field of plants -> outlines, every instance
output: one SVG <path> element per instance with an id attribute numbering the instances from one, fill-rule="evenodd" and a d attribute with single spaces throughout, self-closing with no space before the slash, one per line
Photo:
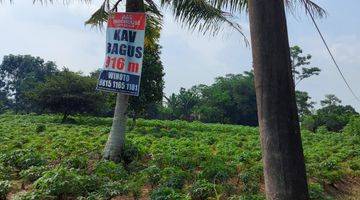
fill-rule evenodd
<path id="1" fill-rule="evenodd" d="M 206 124 L 197 122 L 142 120 L 138 120 L 136 126 L 127 132 L 127 144 L 122 163 L 118 164 L 100 159 L 111 125 L 111 118 L 74 117 L 72 123 L 62 124 L 60 115 L 18 115 L 6 114 L 0 116 L 0 199 L 35 200 L 40 199 L 71 199 L 92 200 L 109 199 L 137 199 L 168 200 L 187 199 L 200 200 L 211 199 L 256 200 L 265 199 L 258 128 L 228 125 Z M 343 199 L 347 190 L 349 198 L 358 199 L 355 195 L 350 195 L 349 188 L 359 188 L 360 168 L 360 120 L 354 120 L 340 133 L 333 133 L 320 128 L 317 133 L 303 131 L 302 136 L 312 199 Z"/>

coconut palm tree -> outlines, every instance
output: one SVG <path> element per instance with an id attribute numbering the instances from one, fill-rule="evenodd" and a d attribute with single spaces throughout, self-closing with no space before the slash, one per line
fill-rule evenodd
<path id="1" fill-rule="evenodd" d="M 194 10 L 190 11 L 186 11 L 185 15 L 188 15 L 192 13 L 196 15 L 195 21 L 192 21 L 193 18 L 188 18 L 186 22 L 190 29 L 198 27 L 200 31 L 207 31 L 211 30 L 214 33 L 219 32 L 221 23 L 226 23 L 231 27 L 238 31 L 242 34 L 240 26 L 232 21 L 230 13 L 226 13 L 215 7 L 204 3 L 206 1 L 188 1 L 185 6 Z M 121 155 L 125 145 L 126 112 L 128 106 L 129 96 L 122 94 L 117 94 L 114 116 L 112 126 L 104 151 L 103 158 L 118 162 L 121 160 Z M 160 34 L 161 26 L 162 16 L 156 5 L 150 0 L 142 1 L 144 0 L 126 0 L 126 11 L 131 12 L 147 12 L 147 21 L 145 41 L 145 46 L 154 44 Z M 109 0 L 104 0 L 104 1 L 97 11 L 93 13 L 89 20 L 86 21 L 86 24 L 101 27 L 106 22 L 108 17 L 112 12 L 116 12 L 119 4 L 122 0 L 119 0 L 113 3 Z M 183 14 L 178 13 L 178 17 Z M 196 18 L 201 20 L 197 21 L 196 22 Z M 165 3 L 161 5 L 165 6 Z"/>
<path id="2" fill-rule="evenodd" d="M 212 6 L 225 9 L 231 12 L 248 12 L 250 21 L 251 43 L 252 49 L 258 112 L 264 168 L 265 191 L 267 199 L 294 200 L 304 200 L 309 198 L 303 152 L 301 140 L 298 115 L 295 96 L 295 89 L 291 66 L 290 53 L 284 4 L 290 9 L 296 7 L 296 3 L 301 3 L 305 8 L 306 11 L 321 17 L 325 15 L 325 11 L 310 0 L 213 0 L 195 0 L 198 1 L 207 2 Z M 194 0 L 162 0 L 162 4 L 171 5 L 174 11 L 175 17 L 191 25 L 191 27 L 196 26 L 199 20 L 193 13 L 191 7 L 185 3 Z"/>

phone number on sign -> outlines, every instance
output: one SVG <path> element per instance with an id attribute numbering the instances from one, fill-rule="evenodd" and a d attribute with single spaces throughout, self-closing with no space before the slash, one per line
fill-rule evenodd
<path id="1" fill-rule="evenodd" d="M 126 83 L 121 81 L 117 81 L 109 80 L 100 79 L 99 82 L 99 86 L 105 87 L 109 88 L 118 89 L 124 90 L 137 92 L 138 90 L 139 89 L 137 84 Z"/>

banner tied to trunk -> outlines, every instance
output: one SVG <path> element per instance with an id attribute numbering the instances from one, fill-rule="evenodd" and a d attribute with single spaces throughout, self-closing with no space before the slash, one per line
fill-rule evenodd
<path id="1" fill-rule="evenodd" d="M 145 13 L 114 13 L 109 17 L 106 34 L 106 56 L 104 65 L 99 77 L 97 88 L 99 90 L 121 93 L 135 96 L 139 96 L 141 74 L 144 49 L 144 41 L 146 17 Z"/>

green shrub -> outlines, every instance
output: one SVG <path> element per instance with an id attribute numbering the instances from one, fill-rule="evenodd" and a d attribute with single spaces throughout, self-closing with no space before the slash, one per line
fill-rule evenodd
<path id="1" fill-rule="evenodd" d="M 156 166 L 157 165 L 153 165 L 144 170 L 148 178 L 148 181 L 152 187 L 157 186 L 159 183 L 161 179 L 161 169 Z"/>
<path id="2" fill-rule="evenodd" d="M 347 134 L 353 135 L 360 136 L 360 117 L 356 116 L 358 117 L 352 117 L 350 121 L 344 129 L 344 132 L 349 133 Z"/>
<path id="3" fill-rule="evenodd" d="M 87 158 L 83 156 L 71 156 L 63 161 L 64 165 L 68 168 L 82 169 L 83 170 L 87 169 L 88 165 L 88 158 Z"/>
<path id="4" fill-rule="evenodd" d="M 46 126 L 43 124 L 38 124 L 36 127 L 36 133 L 40 133 L 45 131 L 46 130 Z"/>
<path id="5" fill-rule="evenodd" d="M 4 166 L 4 165 L 0 163 L 0 180 L 10 180 L 11 178 L 12 171 L 10 167 L 6 166 Z"/>
<path id="6" fill-rule="evenodd" d="M 31 166 L 29 169 L 23 170 L 20 172 L 20 177 L 26 181 L 30 182 L 34 182 L 35 181 L 39 178 L 43 176 L 44 172 L 48 170 L 49 169 L 45 166 Z"/>
<path id="7" fill-rule="evenodd" d="M 28 192 L 22 192 L 18 193 L 14 196 L 13 200 L 54 200 L 57 198 L 53 196 L 46 195 L 38 191 L 30 191 Z"/>
<path id="8" fill-rule="evenodd" d="M 20 149 L 22 150 L 16 150 L 12 151 L 7 154 L 4 154 L 0 160 L 2 160 L 5 165 L 5 166 L 9 166 L 22 170 L 27 169 L 32 166 L 40 166 L 45 164 L 46 162 L 45 160 L 40 153 L 36 152 L 32 150 L 24 149 Z"/>
<path id="9" fill-rule="evenodd" d="M 96 192 L 89 195 L 90 197 L 87 199 L 97 199 L 94 197 L 101 197 L 101 199 L 110 199 L 117 196 L 121 195 L 125 195 L 129 193 L 129 190 L 128 186 L 123 183 L 114 181 L 109 181 L 111 182 L 107 182 L 102 185 L 101 186 Z"/>
<path id="10" fill-rule="evenodd" d="M 326 196 L 323 188 L 320 184 L 316 183 L 310 183 L 309 186 L 309 191 L 310 199 L 313 200 L 331 200 L 331 198 Z"/>
<path id="11" fill-rule="evenodd" d="M 10 181 L 0 181 L 0 198 L 1 200 L 5 200 L 7 196 L 11 189 L 11 185 Z"/>
<path id="12" fill-rule="evenodd" d="M 190 195 L 193 200 L 205 200 L 209 198 L 210 197 L 214 197 L 216 193 L 215 194 L 214 186 L 213 184 L 205 180 L 197 180 L 192 186 L 189 191 Z"/>
<path id="13" fill-rule="evenodd" d="M 97 185 L 98 185 L 97 181 L 94 177 L 84 176 L 79 175 L 74 169 L 68 169 L 63 167 L 59 167 L 46 172 L 45 172 L 43 176 L 34 183 L 35 189 L 47 195 L 49 195 L 63 198 L 69 196 L 79 196 L 86 193 L 91 192 L 97 189 Z"/>
<path id="14" fill-rule="evenodd" d="M 153 200 L 182 200 L 186 198 L 181 194 L 177 193 L 173 188 L 165 187 L 161 187 L 152 191 L 150 195 L 150 199 Z"/>
<path id="15" fill-rule="evenodd" d="M 133 161 L 139 160 L 141 156 L 140 151 L 137 146 L 129 142 L 127 143 L 126 143 L 123 151 L 122 152 L 122 158 L 125 164 L 127 165 Z"/>
<path id="16" fill-rule="evenodd" d="M 206 179 L 210 182 L 224 183 L 226 181 L 235 174 L 236 170 L 237 169 L 233 166 L 228 165 L 223 161 L 219 159 L 212 159 L 211 161 L 207 162 L 206 162 L 201 165 L 202 171 L 200 175 L 201 178 Z"/>
<path id="17" fill-rule="evenodd" d="M 360 171 L 360 159 L 354 159 L 356 160 L 351 160 L 349 163 L 350 170 L 351 169 L 355 171 Z"/>
<path id="18" fill-rule="evenodd" d="M 122 165 L 120 164 L 115 163 L 115 162 L 103 160 L 97 163 L 94 169 L 94 174 L 100 177 L 109 179 L 115 181 L 119 181 L 124 180 L 126 179 L 128 175 L 126 171 Z"/>
<path id="19" fill-rule="evenodd" d="M 243 183 L 243 187 L 242 189 L 244 193 L 249 194 L 256 194 L 258 193 L 260 188 L 259 184 L 259 180 L 257 175 L 252 171 L 248 170 L 249 171 L 245 171 L 239 174 L 239 177 L 242 183 Z"/>
<path id="20" fill-rule="evenodd" d="M 165 168 L 161 173 L 162 180 L 161 181 L 161 185 L 175 189 L 182 189 L 185 183 L 187 176 L 187 175 L 185 172 L 178 168 L 168 167 L 169 168 Z"/>

